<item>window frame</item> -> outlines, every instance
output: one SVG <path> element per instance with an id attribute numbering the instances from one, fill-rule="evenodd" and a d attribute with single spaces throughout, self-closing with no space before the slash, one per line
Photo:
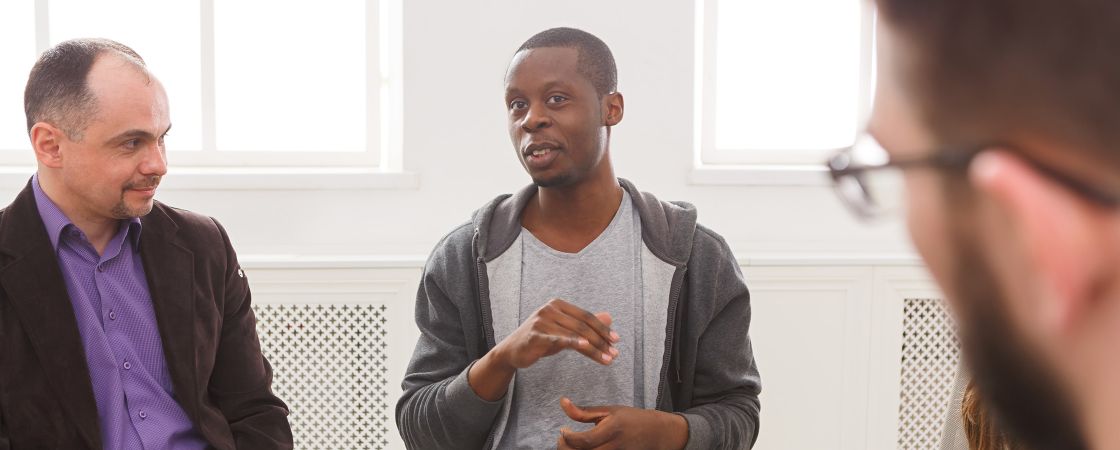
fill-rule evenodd
<path id="1" fill-rule="evenodd" d="M 763 178 L 772 179 L 776 171 L 796 173 L 795 178 L 805 180 L 806 165 L 820 166 L 827 156 L 846 147 L 822 149 L 719 148 L 715 145 L 716 103 L 717 96 L 716 79 L 716 64 L 718 0 L 696 0 L 695 32 L 694 153 L 694 169 L 703 172 L 693 174 L 694 181 L 703 184 L 732 184 L 726 169 L 733 168 L 744 168 L 753 173 L 763 168 L 767 175 Z M 863 125 L 871 110 L 875 77 L 873 66 L 876 16 L 874 4 L 857 0 L 846 0 L 860 2 L 861 32 L 861 47 L 860 52 L 857 115 L 857 127 Z M 717 169 L 718 175 L 710 174 L 708 169 Z"/>
<path id="2" fill-rule="evenodd" d="M 401 0 L 366 0 L 366 74 L 366 117 L 365 126 L 366 144 L 363 151 L 247 151 L 219 150 L 217 146 L 215 44 L 214 0 L 199 0 L 200 14 L 200 46 L 201 98 L 180 100 L 201 102 L 201 150 L 181 150 L 169 149 L 168 158 L 172 166 L 195 169 L 272 168 L 296 171 L 306 168 L 313 172 L 325 168 L 352 168 L 365 172 L 398 173 L 403 170 L 400 133 L 401 91 Z M 35 0 L 35 55 L 40 54 L 51 46 L 49 0 Z M 28 142 L 23 149 L 0 149 L 0 165 L 24 167 L 35 162 Z"/>

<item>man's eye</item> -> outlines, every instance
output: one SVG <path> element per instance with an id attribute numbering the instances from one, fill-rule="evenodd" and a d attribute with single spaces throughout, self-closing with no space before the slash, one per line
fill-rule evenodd
<path id="1" fill-rule="evenodd" d="M 133 139 L 126 141 L 125 141 L 122 146 L 128 149 L 133 149 L 137 148 L 140 144 L 140 140 L 138 139 Z"/>
<path id="2" fill-rule="evenodd" d="M 519 110 L 519 109 L 523 109 L 527 107 L 527 103 L 525 101 L 519 100 L 515 100 L 510 103 L 510 109 Z"/>
<path id="3" fill-rule="evenodd" d="M 547 102 L 551 104 L 560 103 L 567 100 L 567 98 L 563 96 L 559 95 L 554 95 L 549 97 Z"/>

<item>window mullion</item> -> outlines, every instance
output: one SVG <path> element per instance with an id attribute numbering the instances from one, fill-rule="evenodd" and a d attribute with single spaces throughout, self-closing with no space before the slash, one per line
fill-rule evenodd
<path id="1" fill-rule="evenodd" d="M 216 140 L 215 57 L 215 47 L 214 0 L 200 0 L 200 47 L 201 113 L 202 153 L 207 154 L 212 154 L 217 151 Z"/>

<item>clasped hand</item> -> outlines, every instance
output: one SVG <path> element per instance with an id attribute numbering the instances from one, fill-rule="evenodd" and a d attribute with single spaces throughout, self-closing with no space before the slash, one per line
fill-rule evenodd
<path id="1" fill-rule="evenodd" d="M 557 442 L 557 450 L 576 449 L 591 449 L 604 450 L 608 449 L 669 450 L 681 449 L 686 445 L 688 436 L 687 423 L 683 417 L 665 412 L 616 405 L 582 408 L 575 405 L 567 398 L 562 398 L 561 407 L 570 418 L 576 421 L 596 424 L 589 430 L 577 433 L 563 428 Z"/>

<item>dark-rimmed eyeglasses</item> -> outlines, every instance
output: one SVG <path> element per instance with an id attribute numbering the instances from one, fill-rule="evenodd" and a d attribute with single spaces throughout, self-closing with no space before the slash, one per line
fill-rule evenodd
<path id="1" fill-rule="evenodd" d="M 870 220 L 892 214 L 902 209 L 905 195 L 902 176 L 903 170 L 923 167 L 947 170 L 965 170 L 975 156 L 985 149 L 996 147 L 1010 148 L 1006 144 L 988 143 L 942 150 L 925 156 L 908 159 L 891 159 L 886 151 L 871 134 L 864 133 L 854 145 L 835 154 L 826 162 L 836 191 L 843 202 L 861 219 Z M 1037 170 L 1095 203 L 1108 207 L 1120 207 L 1120 193 L 1110 193 L 1089 185 L 1077 179 L 1039 164 L 1032 164 Z"/>

